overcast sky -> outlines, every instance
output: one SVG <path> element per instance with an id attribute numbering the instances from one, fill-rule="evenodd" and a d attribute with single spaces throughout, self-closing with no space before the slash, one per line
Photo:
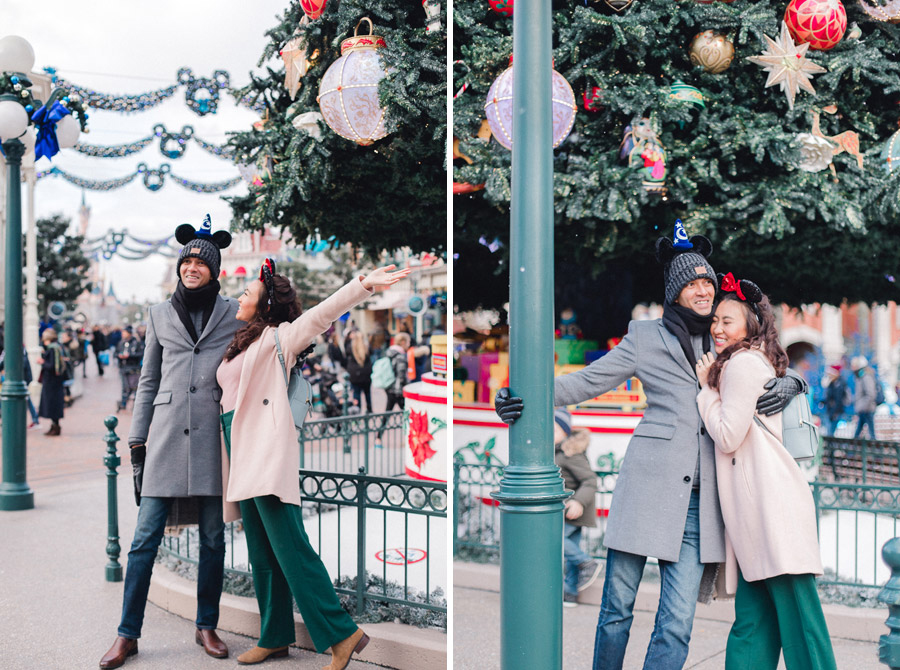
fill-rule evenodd
<path id="1" fill-rule="evenodd" d="M 211 77 L 214 70 L 227 70 L 234 88 L 248 83 L 266 44 L 265 31 L 277 24 L 276 16 L 287 10 L 287 1 L 257 0 L 253 3 L 240 0 L 159 0 L 153 3 L 93 0 L 89 3 L 55 0 L 33 3 L 16 0 L 0 0 L 0 36 L 17 35 L 26 38 L 34 48 L 36 73 L 48 66 L 55 67 L 59 75 L 80 86 L 111 94 L 138 94 L 174 85 L 178 68 L 190 67 L 195 77 Z M 222 194 L 198 194 L 183 188 L 168 177 L 162 190 L 148 191 L 139 177 L 125 187 L 109 191 L 83 191 L 92 211 L 88 237 L 100 237 L 112 228 L 146 239 L 161 239 L 173 233 L 176 226 L 186 221 L 197 226 L 208 211 L 211 215 L 214 230 L 229 227 L 230 209 L 220 195 L 247 193 L 243 182 Z M 89 134 L 80 136 L 83 143 L 106 145 L 129 143 L 151 135 L 153 126 L 161 122 L 171 132 L 190 124 L 199 138 L 218 144 L 225 141 L 227 132 L 249 128 L 259 115 L 234 103 L 230 95 L 220 92 L 218 114 L 200 117 L 186 106 L 182 86 L 175 95 L 163 104 L 148 110 L 129 114 L 89 109 Z M 77 176 L 98 180 L 130 175 L 142 161 L 152 169 L 168 162 L 173 173 L 196 182 L 220 182 L 238 175 L 235 165 L 204 152 L 195 142 L 189 142 L 184 157 L 173 161 L 160 154 L 157 140 L 138 153 L 124 158 L 89 158 L 70 149 L 61 151 L 51 162 L 42 157 L 37 166 L 40 171 L 54 165 Z M 166 262 L 156 255 L 140 262 L 117 258 L 103 263 L 120 300 L 158 301 L 162 296 L 158 285 Z M 58 177 L 41 179 L 36 188 L 36 213 L 39 218 L 59 213 L 77 222 L 82 190 Z"/>

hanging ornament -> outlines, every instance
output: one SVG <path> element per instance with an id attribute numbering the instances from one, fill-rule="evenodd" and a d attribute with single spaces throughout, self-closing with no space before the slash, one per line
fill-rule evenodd
<path id="1" fill-rule="evenodd" d="M 705 102 L 702 92 L 697 88 L 687 84 L 680 80 L 676 80 L 670 87 L 669 99 L 673 100 L 682 101 L 690 104 L 697 109 L 705 108 Z"/>
<path id="2" fill-rule="evenodd" d="M 489 6 L 496 12 L 508 17 L 512 17 L 513 11 L 514 0 L 488 0 Z"/>
<path id="3" fill-rule="evenodd" d="M 311 20 L 315 20 L 321 16 L 325 8 L 327 0 L 300 0 L 301 7 L 307 17 Z"/>
<path id="4" fill-rule="evenodd" d="M 800 151 L 800 159 L 796 166 L 801 170 L 812 173 L 821 171 L 833 164 L 833 145 L 824 138 L 808 133 L 799 133 L 796 138 Z"/>
<path id="5" fill-rule="evenodd" d="M 474 185 L 466 182 L 459 182 L 453 181 L 453 194 L 460 194 L 470 193 L 484 189 L 485 185 L 484 183 Z M 460 140 L 454 136 L 452 148 L 452 156 L 453 160 L 460 159 L 470 166 L 474 162 L 470 157 L 462 153 L 459 148 Z M 487 120 L 483 120 L 476 135 L 477 138 L 485 142 L 489 142 L 491 135 L 491 131 L 490 126 Z"/>
<path id="6" fill-rule="evenodd" d="M 666 196 L 667 190 L 665 185 L 666 173 L 666 153 L 651 120 L 645 117 L 635 117 L 629 126 L 624 129 L 624 136 L 620 148 L 620 159 L 626 160 L 629 167 L 637 169 L 643 176 L 642 186 L 648 193 Z"/>
<path id="7" fill-rule="evenodd" d="M 900 171 L 900 128 L 886 141 L 880 155 L 880 159 L 882 163 L 882 167 L 891 175 L 896 170 Z"/>
<path id="8" fill-rule="evenodd" d="M 689 47 L 689 54 L 692 65 L 703 67 L 705 71 L 714 74 L 722 73 L 730 66 L 734 56 L 734 47 L 732 42 L 723 34 L 707 30 L 695 35 Z"/>
<path id="9" fill-rule="evenodd" d="M 484 108 L 487 119 L 494 137 L 504 148 L 512 150 L 513 90 L 513 74 L 512 57 L 510 57 L 510 66 L 495 79 L 488 92 Z M 553 148 L 559 146 L 571 132 L 577 110 L 574 94 L 570 85 L 562 75 L 553 69 L 551 76 L 551 91 L 553 130 Z"/>
<path id="10" fill-rule="evenodd" d="M 292 124 L 296 129 L 304 131 L 313 137 L 317 139 L 321 136 L 321 129 L 318 122 L 324 120 L 322 115 L 317 112 L 307 112 L 298 115 L 292 119 Z"/>
<path id="11" fill-rule="evenodd" d="M 384 38 L 371 34 L 374 29 L 372 22 L 367 16 L 358 22 L 352 38 L 345 39 L 341 45 L 341 57 L 330 66 L 321 80 L 317 100 L 326 123 L 336 134 L 366 147 L 388 134 L 384 122 L 385 110 L 379 103 L 378 84 L 386 76 L 377 49 L 385 46 Z M 368 35 L 358 35 L 358 30 L 363 21 L 368 22 L 370 31 Z"/>
<path id="12" fill-rule="evenodd" d="M 814 111 L 812 113 L 813 121 L 811 133 L 815 136 L 826 140 L 830 142 L 833 148 L 832 155 L 837 155 L 841 153 L 846 152 L 856 157 L 858 166 L 862 171 L 864 164 L 863 156 L 860 150 L 859 135 L 853 131 L 846 131 L 834 136 L 826 136 L 821 132 L 820 125 L 820 116 L 818 112 Z M 837 108 L 833 106 L 829 106 L 823 110 L 832 114 L 837 112 Z M 835 172 L 833 165 L 832 172 Z"/>
<path id="13" fill-rule="evenodd" d="M 593 86 L 583 92 L 583 105 L 585 110 L 589 112 L 599 112 L 602 108 L 602 94 L 603 90 L 599 87 Z"/>
<path id="14" fill-rule="evenodd" d="M 815 90 L 811 83 L 812 74 L 825 73 L 826 69 L 808 60 L 805 55 L 809 47 L 807 43 L 795 45 L 787 25 L 783 20 L 780 37 L 774 40 L 764 34 L 768 47 L 760 56 L 748 57 L 747 60 L 762 67 L 769 75 L 765 87 L 779 84 L 787 99 L 790 109 L 792 109 L 799 87 L 815 95 Z"/>
<path id="15" fill-rule="evenodd" d="M 600 0 L 603 6 L 617 13 L 620 13 L 627 9 L 632 4 L 634 0 Z M 594 0 L 596 5 L 599 0 Z"/>
<path id="16" fill-rule="evenodd" d="M 422 0 L 422 3 L 426 16 L 427 23 L 426 28 L 426 32 L 433 33 L 440 31 L 441 27 L 440 16 L 441 8 L 440 3 L 436 0 Z"/>
<path id="17" fill-rule="evenodd" d="M 230 80 L 228 72 L 221 70 L 214 71 L 212 78 L 194 77 L 191 68 L 183 67 L 178 70 L 177 79 L 180 84 L 185 87 L 185 101 L 189 108 L 200 116 L 216 113 L 220 89 L 229 89 Z"/>
<path id="18" fill-rule="evenodd" d="M 818 50 L 828 50 L 837 45 L 845 33 L 847 26 L 846 10 L 840 0 L 790 0 L 785 12 L 784 21 L 796 43 L 809 43 L 811 49 Z"/>
<path id="19" fill-rule="evenodd" d="M 304 41 L 303 36 L 297 36 L 288 41 L 280 52 L 285 66 L 285 80 L 284 84 L 289 93 L 291 100 L 294 100 L 301 85 L 300 81 L 306 74 L 311 63 L 307 58 L 306 47 L 301 45 Z M 302 30 L 309 22 L 309 18 L 305 15 L 298 24 Z"/>
<path id="20" fill-rule="evenodd" d="M 870 17 L 877 21 L 893 23 L 900 23 L 900 0 L 890 0 L 879 6 L 873 6 L 860 0 L 859 4 L 862 10 Z"/>

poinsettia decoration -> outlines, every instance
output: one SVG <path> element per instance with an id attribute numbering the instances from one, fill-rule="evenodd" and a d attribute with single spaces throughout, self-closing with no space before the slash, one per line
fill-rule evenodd
<path id="1" fill-rule="evenodd" d="M 428 445 L 435 438 L 429 431 L 429 422 L 427 413 L 411 410 L 410 415 L 410 426 L 408 443 L 413 455 L 415 465 L 420 468 L 424 462 L 434 456 L 437 452 Z"/>

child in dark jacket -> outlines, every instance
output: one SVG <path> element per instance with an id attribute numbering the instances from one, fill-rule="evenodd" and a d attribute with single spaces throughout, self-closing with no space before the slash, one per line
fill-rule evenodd
<path id="1" fill-rule="evenodd" d="M 555 409 L 554 422 L 555 461 L 559 468 L 567 490 L 571 490 L 574 494 L 565 502 L 564 545 L 565 575 L 564 590 L 564 606 L 572 607 L 577 605 L 577 594 L 591 585 L 597 578 L 602 567 L 599 561 L 590 557 L 581 547 L 582 527 L 596 527 L 596 515 L 595 498 L 597 490 L 597 476 L 592 469 L 585 454 L 591 435 L 586 429 L 573 430 L 571 414 L 563 408 Z"/>

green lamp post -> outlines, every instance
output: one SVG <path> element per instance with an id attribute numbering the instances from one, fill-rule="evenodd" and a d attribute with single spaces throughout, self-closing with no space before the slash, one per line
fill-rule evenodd
<path id="1" fill-rule="evenodd" d="M 8 36 L 0 39 L 0 138 L 7 174 L 6 245 L 5 254 L 5 317 L 4 321 L 5 377 L 0 396 L 3 420 L 2 427 L 2 481 L 0 485 L 0 511 L 26 510 L 34 508 L 34 495 L 26 480 L 26 401 L 27 389 L 24 381 L 23 314 L 23 256 L 21 202 L 21 163 L 26 150 L 34 152 L 34 134 L 31 129 L 32 115 L 41 104 L 31 96 L 32 83 L 25 74 L 34 66 L 34 53 L 30 44 L 19 36 Z M 50 103 L 58 103 L 58 121 L 72 113 L 66 105 L 73 104 L 81 127 L 85 129 L 86 115 L 78 100 L 69 102 L 61 88 L 50 95 Z M 55 137 L 55 120 L 41 129 Z M 59 150 L 57 146 L 44 152 L 49 155 Z"/>
<path id="2" fill-rule="evenodd" d="M 557 670 L 562 668 L 562 625 L 563 573 L 562 550 L 564 485 L 554 461 L 553 435 L 554 333 L 553 284 L 553 122 L 551 110 L 552 34 L 551 3 L 546 0 L 517 0 L 513 20 L 514 56 L 512 120 L 512 170 L 510 296 L 510 386 L 514 395 L 522 396 L 526 406 L 521 417 L 510 429 L 510 458 L 495 498 L 500 502 L 501 530 L 501 667 L 505 670 Z"/>

